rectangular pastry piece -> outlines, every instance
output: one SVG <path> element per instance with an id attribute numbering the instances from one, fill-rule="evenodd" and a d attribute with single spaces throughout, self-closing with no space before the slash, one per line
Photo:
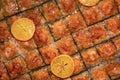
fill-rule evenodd
<path id="1" fill-rule="evenodd" d="M 77 74 L 85 70 L 85 67 L 82 60 L 79 55 L 79 53 L 76 53 L 76 54 L 72 56 L 74 63 L 74 70 L 73 75 Z"/>
<path id="2" fill-rule="evenodd" d="M 60 51 L 60 54 L 65 54 L 70 55 L 75 54 L 75 53 L 77 50 L 73 40 L 71 37 L 72 36 L 67 36 L 63 38 L 58 41 L 57 42 L 57 46 Z"/>
<path id="3" fill-rule="evenodd" d="M 118 14 L 117 8 L 114 2 L 114 0 L 102 0 L 104 1 L 100 1 L 100 4 L 99 2 L 98 7 L 101 11 L 104 16 L 104 18 L 106 18 L 110 16 L 115 15 L 117 12 Z"/>
<path id="4" fill-rule="evenodd" d="M 58 21 L 53 23 L 50 27 L 53 34 L 56 40 L 57 39 L 61 38 L 69 34 L 67 27 L 64 21 L 64 19 L 63 21 L 62 19 Z"/>
<path id="5" fill-rule="evenodd" d="M 114 58 L 114 57 L 116 54 L 116 50 L 115 45 L 110 41 L 106 41 L 108 42 L 105 42 L 101 44 L 100 43 L 97 47 L 99 53 L 102 58 L 107 60 L 110 59 Z"/>
<path id="6" fill-rule="evenodd" d="M 103 19 L 103 16 L 99 9 L 98 10 L 97 6 L 89 7 L 81 6 L 81 8 L 80 8 L 83 14 L 83 16 L 84 16 L 86 21 L 88 25 L 95 23 Z"/>
<path id="7" fill-rule="evenodd" d="M 94 48 L 90 48 L 86 50 L 81 53 L 84 63 L 85 61 L 86 67 L 87 67 L 90 68 L 88 67 L 94 66 L 99 63 L 101 59 L 98 53 L 97 54 L 97 50 Z"/>
<path id="8" fill-rule="evenodd" d="M 80 50 L 87 48 L 93 45 L 93 42 L 90 34 L 88 30 L 89 29 L 83 29 L 85 30 L 80 30 L 74 33 L 73 36 L 76 42 L 79 49 Z"/>
<path id="9" fill-rule="evenodd" d="M 26 54 L 25 55 L 25 59 L 28 69 L 31 69 L 29 70 L 37 68 L 41 66 L 43 66 L 43 61 L 40 55 L 39 56 L 39 52 L 35 49 L 36 50 L 33 50 L 29 52 Z"/>
<path id="10" fill-rule="evenodd" d="M 9 74 L 11 77 L 11 78 L 15 78 L 22 74 L 24 74 L 26 71 L 26 65 L 24 61 L 21 57 L 17 57 L 5 63 L 6 66 Z"/>
<path id="11" fill-rule="evenodd" d="M 82 29 L 86 27 L 85 22 L 80 12 L 76 12 L 73 14 L 69 15 L 66 19 L 67 24 L 70 31 L 70 32 L 74 32 L 78 30 Z"/>
<path id="12" fill-rule="evenodd" d="M 19 12 L 18 6 L 16 0 L 2 0 L 3 6 L 2 10 L 3 8 L 3 13 L 5 16 L 9 16 Z"/>
<path id="13" fill-rule="evenodd" d="M 55 44 L 52 44 L 45 46 L 39 49 L 41 53 L 41 55 L 42 55 L 44 60 L 46 64 L 50 64 L 53 59 L 57 56 L 59 55 L 58 51 Z"/>
<path id="14" fill-rule="evenodd" d="M 49 22 L 53 23 L 55 20 L 60 18 L 61 14 L 61 13 L 58 7 L 54 1 L 53 0 L 51 1 L 46 3 L 42 5 L 42 11 L 44 15 L 48 22 Z"/>
<path id="15" fill-rule="evenodd" d="M 14 57 L 19 53 L 18 50 L 18 49 L 14 41 L 12 40 L 7 40 L 9 41 L 5 42 L 1 45 L 0 46 L 0 53 L 2 57 L 2 59 L 6 60 L 10 59 Z"/>
<path id="16" fill-rule="evenodd" d="M 93 26 L 89 28 L 89 31 L 91 35 L 91 37 L 95 45 L 96 44 L 102 42 L 104 40 L 108 39 L 108 37 L 109 37 L 106 29 L 105 28 L 103 23 L 98 23 L 100 24 L 93 25 Z"/>
<path id="17" fill-rule="evenodd" d="M 53 42 L 53 39 L 47 27 L 48 26 L 39 26 L 41 27 L 37 27 L 35 33 L 34 32 L 34 37 L 35 43 L 36 43 L 38 47 L 44 46 Z"/>
<path id="18" fill-rule="evenodd" d="M 63 15 L 67 15 L 75 11 L 77 8 L 75 0 L 57 0 L 59 6 L 63 14 Z"/>

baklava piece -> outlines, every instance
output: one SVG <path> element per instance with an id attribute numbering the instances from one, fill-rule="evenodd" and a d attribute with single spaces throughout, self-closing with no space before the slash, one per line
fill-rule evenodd
<path id="1" fill-rule="evenodd" d="M 120 36 L 118 37 L 115 39 L 114 38 L 114 43 L 116 47 L 118 52 L 120 52 Z"/>
<path id="2" fill-rule="evenodd" d="M 78 46 L 80 50 L 86 48 L 87 48 L 93 45 L 91 37 L 89 32 L 87 31 L 89 30 L 80 30 L 73 35 L 75 39 L 75 41 L 76 41 Z"/>
<path id="3" fill-rule="evenodd" d="M 83 72 L 85 73 L 79 74 L 77 75 L 72 78 L 72 80 L 90 80 L 90 78 L 88 72 Z"/>
<path id="4" fill-rule="evenodd" d="M 2 0 L 4 5 L 3 7 L 3 11 L 4 15 L 9 16 L 14 14 L 18 12 L 18 7 L 16 1 L 17 0 Z"/>
<path id="5" fill-rule="evenodd" d="M 100 67 L 97 67 L 92 70 L 91 71 L 91 75 L 92 73 L 93 80 L 109 80 L 109 78 L 103 66 L 98 66 Z"/>
<path id="6" fill-rule="evenodd" d="M 33 39 L 31 39 L 27 41 L 22 42 L 24 41 L 18 41 L 17 39 L 18 46 L 21 54 L 22 53 L 26 53 L 36 48 L 36 46 Z"/>
<path id="7" fill-rule="evenodd" d="M 30 75 L 29 74 L 25 74 L 15 79 L 16 80 L 31 80 L 30 77 Z"/>
<path id="8" fill-rule="evenodd" d="M 109 31 L 109 34 L 112 36 L 116 35 L 120 33 L 120 21 L 119 17 L 113 17 L 107 20 L 106 21 L 106 26 Z"/>
<path id="9" fill-rule="evenodd" d="M 4 40 L 4 39 L 8 38 L 10 34 L 8 30 L 7 25 L 5 22 L 0 22 L 0 42 L 3 42 Z"/>
<path id="10" fill-rule="evenodd" d="M 58 3 L 64 15 L 65 14 L 69 14 L 76 10 L 76 7 L 75 0 L 58 0 Z"/>
<path id="11" fill-rule="evenodd" d="M 106 70 L 113 80 L 114 79 L 120 77 L 120 61 L 119 61 L 115 60 L 117 61 L 112 61 L 105 65 L 107 66 L 106 67 L 105 66 Z"/>
<path id="12" fill-rule="evenodd" d="M 43 62 L 40 56 L 38 51 L 37 50 L 33 50 L 29 52 L 25 55 L 25 59 L 28 69 L 34 69 L 39 67 L 43 65 Z"/>
<path id="13" fill-rule="evenodd" d="M 32 79 L 35 80 L 51 80 L 47 70 L 46 69 L 43 69 L 36 71 L 32 73 Z"/>
<path id="14" fill-rule="evenodd" d="M 75 13 L 67 17 L 67 21 L 69 30 L 72 32 L 74 32 L 80 29 L 82 29 L 86 27 L 85 23 L 80 13 L 78 12 L 76 13 Z"/>
<path id="15" fill-rule="evenodd" d="M 82 61 L 79 55 L 79 53 L 77 53 L 77 54 L 73 56 L 74 66 L 74 70 L 73 74 L 77 74 L 82 71 L 84 70 L 84 66 Z"/>
<path id="16" fill-rule="evenodd" d="M 102 58 L 107 59 L 109 59 L 113 57 L 116 53 L 116 49 L 114 45 L 111 41 L 110 41 L 103 43 L 97 46 L 98 51 Z"/>
<path id="17" fill-rule="evenodd" d="M 104 29 L 104 25 L 100 24 L 96 25 L 95 25 L 89 29 L 91 36 L 92 39 L 95 44 L 98 43 L 99 43 L 104 40 L 108 38 L 107 32 L 105 28 Z"/>
<path id="18" fill-rule="evenodd" d="M 93 66 L 97 64 L 100 60 L 100 57 L 97 52 L 95 48 L 91 48 L 81 53 L 83 59 L 87 67 Z"/>
<path id="19" fill-rule="evenodd" d="M 11 40 L 7 41 L 9 42 L 4 42 L 4 44 L 0 45 L 0 53 L 2 56 L 2 58 L 6 60 L 7 59 L 9 59 L 17 55 L 18 54 L 18 50 L 16 45 L 15 42 L 14 42 Z"/>
<path id="20" fill-rule="evenodd" d="M 60 51 L 61 54 L 65 54 L 70 55 L 74 54 L 76 51 L 76 47 L 71 37 L 69 36 L 63 38 L 57 42 L 57 46 Z"/>
<path id="21" fill-rule="evenodd" d="M 14 22 L 15 20 L 16 22 L 16 20 L 21 18 L 21 15 L 17 14 L 19 15 L 15 15 L 7 19 L 7 23 L 11 26 Z"/>
<path id="22" fill-rule="evenodd" d="M 52 42 L 53 41 L 52 36 L 51 36 L 49 31 L 45 25 L 44 27 L 40 27 L 36 28 L 36 30 L 34 34 L 35 43 L 36 43 L 38 47 L 40 47 L 48 44 Z"/>
<path id="23" fill-rule="evenodd" d="M 6 69 L 5 69 L 3 64 L 2 63 L 0 59 L 0 80 L 10 80 L 7 73 Z"/>
<path id="24" fill-rule="evenodd" d="M 41 15 L 41 14 L 37 8 L 36 8 L 32 10 L 29 10 L 23 13 L 23 16 L 32 20 L 34 23 L 36 27 L 43 24 L 44 22 L 44 20 L 42 16 Z"/>
<path id="25" fill-rule="evenodd" d="M 40 50 L 45 62 L 47 63 L 45 64 L 50 64 L 53 59 L 57 56 L 58 56 L 58 52 L 56 46 L 53 44 L 51 44 L 42 48 L 40 48 Z"/>
<path id="26" fill-rule="evenodd" d="M 6 63 L 6 64 L 8 71 L 8 72 L 12 79 L 13 78 L 14 78 L 18 76 L 19 75 L 24 74 L 26 70 L 26 66 L 22 58 L 20 57 L 16 57 L 18 58 L 15 58 Z"/>
<path id="27" fill-rule="evenodd" d="M 99 10 L 98 8 L 94 7 L 83 7 L 81 8 L 84 16 L 86 20 L 88 25 L 99 21 L 101 20 L 103 16 Z"/>
<path id="28" fill-rule="evenodd" d="M 56 22 L 51 26 L 52 30 L 52 32 L 53 32 L 56 39 L 59 38 L 66 36 L 68 33 L 68 31 L 66 25 L 63 20 L 59 20 L 61 21 Z"/>
<path id="29" fill-rule="evenodd" d="M 102 13 L 103 13 L 105 18 L 109 16 L 113 15 L 117 13 L 117 9 L 115 5 L 113 0 L 104 0 L 100 2 L 98 6 Z"/>
<path id="30" fill-rule="evenodd" d="M 20 8 L 20 10 L 25 10 L 32 7 L 34 3 L 34 1 L 32 0 L 17 0 L 18 2 L 18 4 Z"/>
<path id="31" fill-rule="evenodd" d="M 45 4 L 42 6 L 43 13 L 45 17 L 47 20 L 47 21 L 52 22 L 59 18 L 61 15 L 61 14 L 56 4 L 54 3 L 56 2 L 49 2 Z"/>

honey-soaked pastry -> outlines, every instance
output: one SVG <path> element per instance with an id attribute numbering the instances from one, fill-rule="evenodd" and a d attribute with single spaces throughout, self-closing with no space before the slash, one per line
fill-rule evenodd
<path id="1" fill-rule="evenodd" d="M 13 78 L 14 78 L 20 75 L 25 73 L 26 69 L 26 67 L 25 63 L 21 57 L 16 57 L 18 58 L 15 58 L 7 62 L 6 64 L 8 72 L 12 79 Z"/>
<path id="2" fill-rule="evenodd" d="M 76 74 L 84 70 L 84 66 L 82 60 L 81 61 L 80 57 L 77 56 L 79 55 L 75 55 L 73 58 L 74 64 L 74 70 L 73 74 Z"/>
<path id="3" fill-rule="evenodd" d="M 0 80 L 10 80 L 6 72 L 6 70 L 3 65 L 1 59 L 0 62 Z"/>
<path id="4" fill-rule="evenodd" d="M 34 1 L 32 0 L 17 0 L 18 2 L 18 4 L 20 8 L 20 10 L 25 10 L 32 7 L 34 3 Z"/>
<path id="5" fill-rule="evenodd" d="M 88 25 L 93 23 L 97 22 L 102 19 L 103 16 L 100 11 L 97 7 L 81 7 L 82 12 L 86 20 Z"/>
<path id="6" fill-rule="evenodd" d="M 59 20 L 61 21 L 55 22 L 52 26 L 52 30 L 54 34 L 54 35 L 56 38 L 60 38 L 66 36 L 68 34 L 68 30 L 66 25 L 64 21 L 63 20 Z"/>
<path id="7" fill-rule="evenodd" d="M 90 80 L 90 76 L 89 76 L 88 72 L 83 72 L 85 73 L 78 74 L 78 75 L 73 77 L 72 80 Z"/>
<path id="8" fill-rule="evenodd" d="M 83 18 L 79 12 L 78 12 L 76 13 L 75 13 L 67 17 L 67 21 L 69 30 L 72 32 L 76 31 L 80 29 L 82 29 L 86 27 L 85 24 L 84 20 L 83 19 Z"/>
<path id="9" fill-rule="evenodd" d="M 32 80 L 51 80 L 47 70 L 45 69 L 41 69 L 37 71 L 36 71 L 31 74 L 32 76 Z"/>
<path id="10" fill-rule="evenodd" d="M 93 45 L 91 37 L 89 32 L 87 31 L 89 30 L 80 30 L 73 35 L 75 40 L 76 40 L 77 43 L 80 50 L 86 48 L 87 48 Z"/>
<path id="11" fill-rule="evenodd" d="M 10 41 L 6 42 L 2 45 L 0 45 L 0 54 L 2 57 L 2 58 L 6 60 L 7 59 L 9 59 L 17 55 L 18 54 L 18 50 L 17 47 L 13 41 L 14 40 L 8 40 Z"/>
<path id="12" fill-rule="evenodd" d="M 35 43 L 36 43 L 38 47 L 40 47 L 52 42 L 52 38 L 47 28 L 45 27 L 47 26 L 41 27 L 43 26 L 36 28 L 36 30 L 34 34 Z"/>
<path id="13" fill-rule="evenodd" d="M 43 24 L 43 19 L 41 15 L 41 14 L 37 8 L 35 8 L 35 9 L 27 11 L 24 13 L 23 14 L 24 17 L 31 19 L 34 23 L 36 27 Z"/>
<path id="14" fill-rule="evenodd" d="M 120 37 L 116 37 L 118 38 L 114 39 L 114 43 L 116 47 L 118 52 L 120 52 Z"/>
<path id="15" fill-rule="evenodd" d="M 48 21 L 52 22 L 59 18 L 61 14 L 57 6 L 54 2 L 49 2 L 47 3 L 42 6 L 43 13 L 45 17 L 47 20 Z"/>
<path id="16" fill-rule="evenodd" d="M 113 0 L 104 0 L 100 2 L 98 6 L 101 11 L 104 15 L 104 17 L 107 17 L 115 14 L 116 12 L 117 14 L 117 9 L 115 5 Z"/>
<path id="17" fill-rule="evenodd" d="M 25 55 L 25 59 L 28 69 L 34 69 L 43 65 L 43 62 L 40 56 L 39 55 L 38 51 L 36 50 L 34 50 L 29 52 Z"/>
<path id="18" fill-rule="evenodd" d="M 7 25 L 5 22 L 0 22 L 0 42 L 9 37 L 10 34 L 8 30 Z"/>
<path id="19" fill-rule="evenodd" d="M 70 55 L 75 53 L 76 51 L 76 47 L 71 37 L 69 36 L 63 38 L 57 42 L 57 46 L 60 51 L 61 54 L 65 54 Z"/>
<path id="20" fill-rule="evenodd" d="M 108 76 L 103 66 L 98 66 L 100 67 L 97 67 L 92 70 L 91 71 L 91 75 L 92 73 L 93 80 L 109 80 Z"/>
<path id="21" fill-rule="evenodd" d="M 111 18 L 106 20 L 106 26 L 109 31 L 110 35 L 112 36 L 120 33 L 120 21 L 119 17 L 113 17 Z"/>
<path id="22" fill-rule="evenodd" d="M 58 52 L 56 46 L 53 44 L 46 46 L 42 48 L 40 48 L 41 53 L 46 63 L 46 64 L 50 64 L 53 59 L 57 56 L 58 56 Z"/>
<path id="23" fill-rule="evenodd" d="M 92 27 L 89 29 L 92 39 L 94 43 L 98 43 L 104 40 L 108 37 L 107 32 L 103 25 L 101 24 L 97 24 L 99 25 L 96 25 Z"/>
<path id="24" fill-rule="evenodd" d="M 87 50 L 83 52 L 82 51 L 82 56 L 85 63 L 87 67 L 92 66 L 96 64 L 100 61 L 100 57 L 97 52 L 96 49 L 92 48 Z"/>
<path id="25" fill-rule="evenodd" d="M 30 77 L 30 75 L 26 74 L 23 75 L 15 79 L 16 80 L 31 80 Z"/>
<path id="26" fill-rule="evenodd" d="M 68 14 L 74 11 L 76 8 L 75 0 L 58 0 L 58 5 L 59 3 L 60 7 L 64 13 L 65 14 L 67 14 L 68 12 Z"/>
<path id="27" fill-rule="evenodd" d="M 17 40 L 19 50 L 21 51 L 19 52 L 24 54 L 36 48 L 37 47 L 33 39 L 31 39 L 29 40 L 24 42 L 22 41 Z"/>
<path id="28" fill-rule="evenodd" d="M 120 0 L 114 0 L 118 3 L 117 4 L 120 12 Z"/>
<path id="29" fill-rule="evenodd" d="M 120 77 L 120 61 L 112 61 L 108 63 L 108 65 L 107 63 L 105 67 L 108 73 L 111 77 L 113 79 L 117 78 L 115 77 Z"/>
<path id="30" fill-rule="evenodd" d="M 2 2 L 4 6 L 3 7 L 3 11 L 4 15 L 9 16 L 14 14 L 18 12 L 18 6 L 16 2 L 16 0 L 2 0 Z"/>
<path id="31" fill-rule="evenodd" d="M 112 57 L 116 54 L 116 49 L 114 45 L 111 41 L 109 41 L 104 43 L 103 43 L 97 46 L 97 48 L 99 52 L 99 54 L 100 54 L 102 58 L 107 59 L 111 58 Z"/>

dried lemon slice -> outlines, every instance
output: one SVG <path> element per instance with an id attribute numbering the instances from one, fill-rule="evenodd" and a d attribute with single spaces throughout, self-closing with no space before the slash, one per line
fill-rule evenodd
<path id="1" fill-rule="evenodd" d="M 70 56 L 66 55 L 61 55 L 56 57 L 52 60 L 51 65 L 51 69 L 52 73 L 58 77 L 62 78 L 66 78 L 71 76 L 74 70 L 74 62 L 72 58 Z"/>
<path id="2" fill-rule="evenodd" d="M 99 1 L 100 0 L 79 0 L 80 3 L 86 6 L 92 6 L 96 5 Z"/>
<path id="3" fill-rule="evenodd" d="M 22 41 L 26 41 L 32 38 L 33 35 L 35 31 L 35 26 L 32 20 L 31 20 L 27 18 L 21 18 L 17 20 L 12 24 L 11 28 L 11 32 L 13 36 L 17 39 Z"/>

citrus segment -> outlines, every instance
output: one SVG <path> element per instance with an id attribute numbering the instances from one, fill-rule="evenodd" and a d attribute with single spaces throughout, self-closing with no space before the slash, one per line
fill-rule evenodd
<path id="1" fill-rule="evenodd" d="M 17 39 L 22 41 L 26 41 L 32 38 L 33 35 L 35 31 L 35 26 L 32 20 L 31 20 L 27 18 L 21 18 L 17 20 L 12 24 L 11 28 L 11 32 L 13 36 Z"/>
<path id="2" fill-rule="evenodd" d="M 51 65 L 51 69 L 52 73 L 58 77 L 62 78 L 66 78 L 71 76 L 74 70 L 74 62 L 72 58 L 70 56 L 66 55 L 61 55 L 56 57 L 52 60 Z"/>
<path id="3" fill-rule="evenodd" d="M 79 0 L 80 3 L 86 6 L 92 6 L 96 5 L 99 1 L 100 0 Z"/>

